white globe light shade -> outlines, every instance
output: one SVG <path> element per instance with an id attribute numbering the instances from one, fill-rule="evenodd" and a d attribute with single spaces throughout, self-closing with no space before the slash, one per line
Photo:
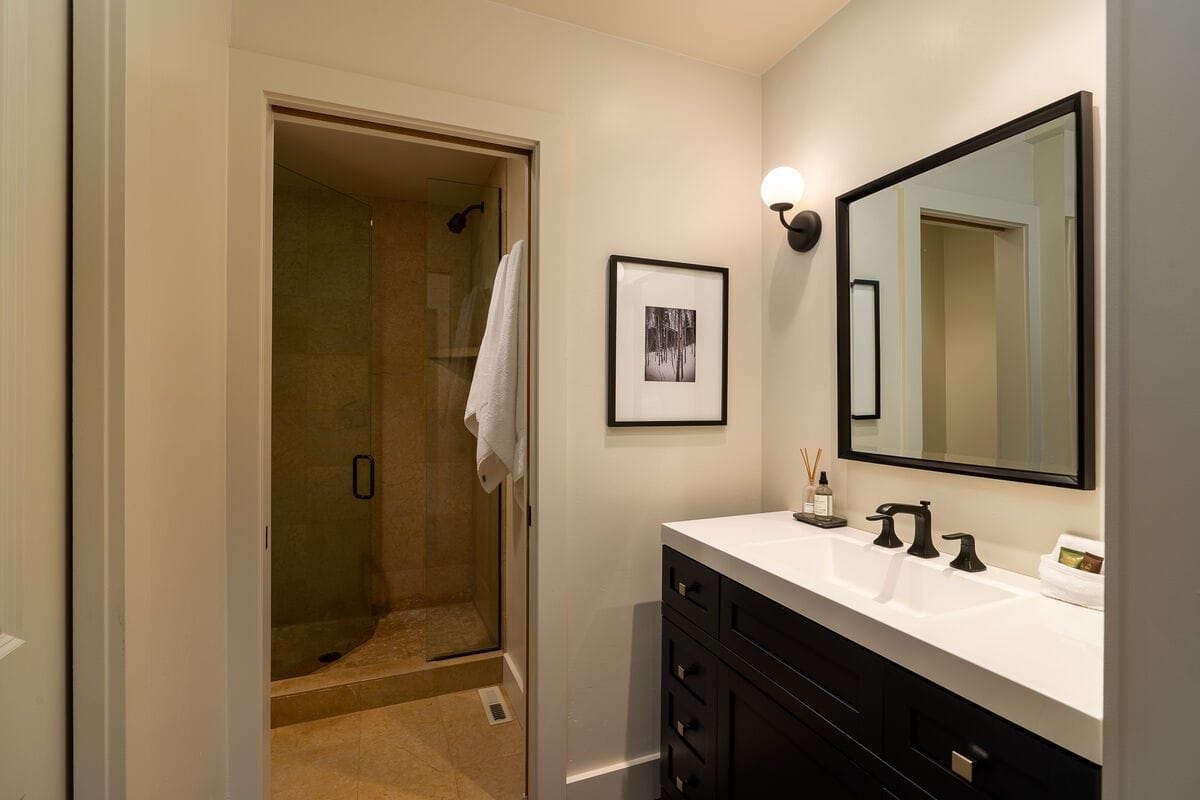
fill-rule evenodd
<path id="1" fill-rule="evenodd" d="M 765 176 L 761 184 L 760 191 L 763 202 L 768 207 L 781 203 L 798 204 L 804 192 L 805 184 L 804 179 L 798 171 L 788 166 L 782 166 L 773 169 Z"/>

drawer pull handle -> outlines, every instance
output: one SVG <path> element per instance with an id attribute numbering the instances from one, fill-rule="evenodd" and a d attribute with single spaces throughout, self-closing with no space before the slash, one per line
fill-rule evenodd
<path id="1" fill-rule="evenodd" d="M 986 754 L 975 746 L 968 749 L 972 755 L 965 755 L 955 750 L 951 751 L 951 770 L 962 779 L 969 783 L 973 783 L 973 775 L 976 764 L 986 758 Z"/>
<path id="2" fill-rule="evenodd" d="M 676 776 L 674 781 L 677 790 L 682 794 L 685 790 L 692 782 L 690 778 L 686 779 L 678 776 Z"/>
<path id="3" fill-rule="evenodd" d="M 683 581 L 678 581 L 676 587 L 677 593 L 682 597 L 687 598 L 689 591 L 694 591 L 699 587 L 695 584 L 690 584 Z"/>
<path id="4" fill-rule="evenodd" d="M 677 665 L 674 670 L 676 677 L 681 681 L 686 679 L 688 675 L 694 674 L 695 670 L 694 668 L 688 668 L 682 665 Z"/>
<path id="5" fill-rule="evenodd" d="M 694 725 L 686 723 L 678 719 L 674 724 L 674 727 L 678 735 L 682 738 L 686 738 L 686 733 L 690 730 L 694 729 Z"/>

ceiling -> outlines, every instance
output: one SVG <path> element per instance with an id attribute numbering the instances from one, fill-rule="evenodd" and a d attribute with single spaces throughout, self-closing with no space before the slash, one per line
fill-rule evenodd
<path id="1" fill-rule="evenodd" d="M 502 4 L 604 33 L 658 47 L 754 75 L 761 75 L 845 5 L 848 0 L 600 0 L 494 0 Z"/>
<path id="2" fill-rule="evenodd" d="M 486 184 L 498 160 L 497 156 L 419 143 L 391 137 L 314 124 L 296 123 L 281 120 L 276 123 L 275 162 L 310 179 L 347 194 L 415 200 L 426 200 L 428 179 L 433 178 L 470 184 Z"/>

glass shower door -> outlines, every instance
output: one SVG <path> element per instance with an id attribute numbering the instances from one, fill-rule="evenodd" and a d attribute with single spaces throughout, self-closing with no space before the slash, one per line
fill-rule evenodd
<path id="1" fill-rule="evenodd" d="M 429 366 L 426 372 L 426 394 L 430 401 L 426 408 L 428 474 L 426 484 L 427 651 L 430 661 L 499 648 L 501 640 L 501 488 L 490 494 L 482 490 L 475 470 L 475 441 L 463 423 L 466 401 L 486 323 L 494 278 L 502 251 L 502 200 L 500 188 L 438 179 L 426 180 L 425 226 L 426 230 L 425 276 L 427 299 Z"/>
<path id="2" fill-rule="evenodd" d="M 375 473 L 371 452 L 371 206 L 277 165 L 274 186 L 271 458 L 272 680 L 305 675 L 333 661 L 370 637 L 376 624 L 370 604 L 372 507 Z"/>

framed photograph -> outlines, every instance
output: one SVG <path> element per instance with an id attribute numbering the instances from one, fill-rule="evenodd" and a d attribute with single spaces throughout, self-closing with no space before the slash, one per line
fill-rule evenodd
<path id="1" fill-rule="evenodd" d="M 608 287 L 608 426 L 634 426 L 726 425 L 727 419 L 728 309 L 728 268 L 614 255 L 609 258 Z"/>

